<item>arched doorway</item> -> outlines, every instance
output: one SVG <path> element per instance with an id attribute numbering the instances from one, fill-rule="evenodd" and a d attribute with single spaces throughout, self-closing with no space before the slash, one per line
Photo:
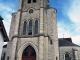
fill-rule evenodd
<path id="1" fill-rule="evenodd" d="M 29 45 L 29 46 L 24 49 L 22 56 L 22 60 L 36 60 L 36 53 L 33 47 Z"/>
<path id="2" fill-rule="evenodd" d="M 70 55 L 66 53 L 65 56 L 65 60 L 71 60 L 70 56 L 68 56 Z"/>

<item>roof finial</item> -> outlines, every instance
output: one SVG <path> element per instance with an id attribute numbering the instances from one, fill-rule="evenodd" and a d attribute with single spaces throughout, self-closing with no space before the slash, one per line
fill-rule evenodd
<path id="1" fill-rule="evenodd" d="M 65 35 L 63 32 L 63 37 L 64 39 L 64 35 Z"/>

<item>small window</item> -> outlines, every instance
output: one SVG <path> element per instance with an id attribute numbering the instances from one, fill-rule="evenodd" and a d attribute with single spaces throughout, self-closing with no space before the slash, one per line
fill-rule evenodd
<path id="1" fill-rule="evenodd" d="M 65 54 L 65 60 L 71 60 L 69 54 Z"/>
<path id="2" fill-rule="evenodd" d="M 34 34 L 38 34 L 38 20 L 35 20 L 35 27 Z"/>
<path id="3" fill-rule="evenodd" d="M 7 57 L 7 60 L 9 60 L 9 57 Z"/>
<path id="4" fill-rule="evenodd" d="M 31 3 L 31 0 L 28 0 L 28 3 Z"/>
<path id="5" fill-rule="evenodd" d="M 36 1 L 37 0 L 33 0 L 34 4 Z"/>
<path id="6" fill-rule="evenodd" d="M 30 14 L 34 12 L 33 8 L 32 10 L 31 8 L 29 11 Z"/>
<path id="7" fill-rule="evenodd" d="M 26 35 L 26 31 L 27 23 L 28 22 L 24 21 L 23 28 L 23 35 Z"/>
<path id="8" fill-rule="evenodd" d="M 32 20 L 29 21 L 29 26 L 28 35 L 32 35 Z"/>

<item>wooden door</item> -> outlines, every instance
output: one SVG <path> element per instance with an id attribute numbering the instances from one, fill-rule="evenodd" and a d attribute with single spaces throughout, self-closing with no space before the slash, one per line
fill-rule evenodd
<path id="1" fill-rule="evenodd" d="M 27 46 L 23 52 L 22 56 L 22 60 L 36 60 L 36 53 L 33 47 L 29 45 L 28 48 Z"/>

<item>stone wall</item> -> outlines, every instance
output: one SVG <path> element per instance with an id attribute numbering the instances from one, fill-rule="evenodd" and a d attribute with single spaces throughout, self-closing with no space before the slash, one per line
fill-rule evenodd
<path id="1" fill-rule="evenodd" d="M 1 58 L 2 50 L 3 44 L 3 40 L 4 42 L 3 37 L 1 30 L 0 31 L 0 60 Z"/>
<path id="2" fill-rule="evenodd" d="M 79 58 L 76 60 L 80 60 L 80 47 L 76 46 L 61 46 L 63 47 L 59 47 L 60 52 L 59 50 L 60 60 L 64 60 L 65 59 L 65 55 L 67 52 L 70 56 L 71 60 L 75 60 L 75 57 L 73 53 L 73 49 L 76 49 L 78 53 L 75 55 Z"/>

